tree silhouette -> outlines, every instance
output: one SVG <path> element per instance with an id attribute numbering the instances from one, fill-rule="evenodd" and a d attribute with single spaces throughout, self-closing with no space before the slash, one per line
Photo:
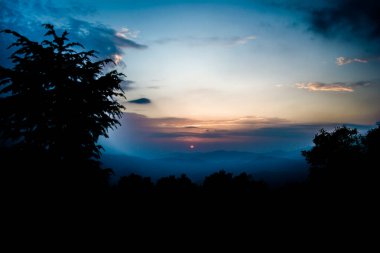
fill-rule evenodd
<path id="1" fill-rule="evenodd" d="M 0 115 L 1 137 L 9 142 L 20 150 L 26 149 L 46 153 L 51 157 L 61 160 L 86 160 L 99 158 L 102 147 L 96 143 L 101 135 L 107 137 L 107 129 L 117 126 L 123 107 L 118 101 L 116 97 L 123 97 L 123 91 L 120 86 L 123 74 L 119 73 L 115 70 L 105 73 L 104 67 L 113 61 L 109 59 L 97 61 L 92 61 L 96 56 L 96 51 L 78 51 L 72 48 L 84 48 L 81 44 L 74 42 L 68 44 L 68 32 L 64 31 L 60 37 L 52 25 L 46 24 L 47 33 L 45 35 L 51 38 L 40 43 L 32 41 L 16 32 L 9 30 L 1 31 L 15 36 L 17 40 L 9 46 L 17 48 L 10 58 L 15 66 L 8 68 L 0 67 Z"/>
<path id="2" fill-rule="evenodd" d="M 364 160 L 365 147 L 363 143 L 363 137 L 358 133 L 357 129 L 351 129 L 345 126 L 341 127 L 337 127 L 333 132 L 328 132 L 323 129 L 316 135 L 313 141 L 315 145 L 311 150 L 302 152 L 310 166 L 310 179 L 312 184 L 331 190 L 333 188 L 343 190 L 352 189 L 356 187 L 360 188 L 357 183 L 361 183 L 362 179 L 361 177 L 366 174 Z"/>
<path id="3" fill-rule="evenodd" d="M 380 154 L 380 124 L 378 124 L 378 127 L 373 129 L 369 130 L 367 134 L 363 139 L 363 142 L 366 148 L 367 156 L 368 154 L 369 158 L 374 160 L 379 158 Z"/>
<path id="4" fill-rule="evenodd" d="M 232 192 L 233 182 L 233 177 L 232 173 L 227 173 L 226 171 L 222 170 L 218 172 L 216 172 L 206 177 L 205 178 L 203 184 L 203 189 L 205 192 L 223 194 L 231 193 Z"/>
<path id="5" fill-rule="evenodd" d="M 133 173 L 129 175 L 121 177 L 118 183 L 117 188 L 118 191 L 127 195 L 131 195 L 134 194 L 136 195 L 152 193 L 154 185 L 149 177 L 143 177 L 139 175 Z"/>
<path id="6" fill-rule="evenodd" d="M 124 94 L 120 85 L 123 75 L 115 70 L 107 70 L 109 64 L 114 62 L 109 59 L 95 61 L 96 52 L 92 50 L 86 51 L 81 44 L 74 42 L 69 42 L 67 30 L 59 36 L 52 25 L 45 24 L 47 38 L 40 43 L 33 41 L 14 31 L 4 29 L 2 32 L 16 37 L 16 41 L 9 46 L 16 48 L 10 57 L 13 64 L 11 68 L 0 67 L 0 131 L 1 149 L 0 162 L 10 171 L 17 171 L 17 175 L 24 178 L 24 183 L 35 186 L 47 181 L 52 182 L 50 186 L 55 185 L 54 181 L 58 180 L 64 185 L 81 185 L 85 179 L 88 187 L 104 185 L 109 170 L 100 170 L 99 161 L 102 148 L 97 142 L 100 136 L 108 137 L 107 133 L 108 129 L 116 127 L 122 114 L 123 107 L 119 102 L 118 98 L 123 98 Z"/>
<path id="7" fill-rule="evenodd" d="M 364 160 L 362 166 L 366 184 L 366 188 L 370 189 L 374 192 L 379 192 L 379 184 L 378 180 L 379 176 L 379 170 L 380 144 L 380 124 L 378 124 L 378 127 L 368 131 L 367 135 L 363 137 L 362 142 L 364 146 Z"/>
<path id="8" fill-rule="evenodd" d="M 196 189 L 196 187 L 194 183 L 184 174 L 183 174 L 179 177 L 172 176 L 164 177 L 160 178 L 157 182 L 156 187 L 157 192 L 161 193 L 162 194 L 190 194 L 195 193 Z"/>

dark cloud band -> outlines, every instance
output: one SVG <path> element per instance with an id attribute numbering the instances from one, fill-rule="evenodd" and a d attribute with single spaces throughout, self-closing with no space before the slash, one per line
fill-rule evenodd
<path id="1" fill-rule="evenodd" d="M 54 25 L 58 31 L 64 29 L 69 31 L 69 39 L 82 44 L 88 49 L 95 49 L 100 57 L 111 57 L 117 61 L 122 60 L 121 56 L 124 49 L 145 49 L 148 47 L 137 42 L 123 33 L 101 23 L 94 23 L 83 20 L 82 18 L 95 10 L 90 9 L 81 5 L 77 8 L 71 7 L 57 6 L 50 1 L 24 0 L 18 1 L 2 1 L 0 11 L 0 30 L 7 29 L 15 30 L 33 40 L 41 40 L 41 35 L 45 33 L 42 24 L 46 23 L 50 23 Z M 0 60 L 2 64 L 7 64 L 7 58 L 3 57 L 10 54 L 6 51 L 6 47 L 14 40 L 8 36 L 0 35 Z M 63 17 L 58 20 L 56 17 Z M 115 59 L 117 55 L 118 59 Z"/>
<path id="2" fill-rule="evenodd" d="M 316 9 L 311 12 L 310 19 L 311 30 L 329 37 L 331 37 L 344 34 L 367 40 L 380 39 L 380 1 L 374 0 L 338 0 L 331 3 L 332 6 Z"/>
<path id="3" fill-rule="evenodd" d="M 151 100 L 147 98 L 139 98 L 141 99 L 137 99 L 129 101 L 129 103 L 138 104 L 142 104 L 142 105 L 146 104 L 150 104 L 151 102 Z"/>

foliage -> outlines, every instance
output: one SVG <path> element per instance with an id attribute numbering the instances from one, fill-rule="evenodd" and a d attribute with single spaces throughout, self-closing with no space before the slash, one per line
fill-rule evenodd
<path id="1" fill-rule="evenodd" d="M 313 141 L 315 145 L 310 151 L 303 151 L 302 153 L 305 157 L 308 163 L 310 163 L 314 167 L 322 167 L 329 166 L 333 164 L 343 162 L 342 159 L 344 159 L 351 154 L 356 154 L 361 151 L 361 138 L 356 129 L 351 129 L 344 126 L 342 127 L 337 127 L 332 133 L 328 132 L 323 129 L 316 135 Z"/>
<path id="2" fill-rule="evenodd" d="M 376 162 L 380 149 L 380 126 L 374 129 L 370 130 L 367 134 L 363 136 L 358 133 L 357 129 L 352 129 L 345 126 L 337 127 L 333 132 L 328 132 L 323 129 L 316 135 L 313 141 L 315 144 L 311 150 L 303 151 L 302 154 L 310 165 L 310 179 L 313 184 L 321 187 L 334 188 L 342 190 L 355 189 L 372 187 L 375 184 L 374 179 L 377 178 Z"/>
<path id="3" fill-rule="evenodd" d="M 14 31 L 6 30 L 1 32 L 13 35 L 17 40 L 9 46 L 17 48 L 10 57 L 14 66 L 10 68 L 0 67 L 0 137 L 20 150 L 30 150 L 47 154 L 60 160 L 87 160 L 99 158 L 102 147 L 96 143 L 101 135 L 107 137 L 107 130 L 116 126 L 121 115 L 123 107 L 118 101 L 117 97 L 124 97 L 120 84 L 123 75 L 115 70 L 106 72 L 105 68 L 107 64 L 112 63 L 111 59 L 92 61 L 96 56 L 96 52 L 92 50 L 86 52 L 81 44 L 74 42 L 68 42 L 68 32 L 64 31 L 60 37 L 52 25 L 46 24 L 47 32 L 45 36 L 51 37 L 41 42 L 34 42 Z M 73 48 L 83 48 L 79 51 Z"/>

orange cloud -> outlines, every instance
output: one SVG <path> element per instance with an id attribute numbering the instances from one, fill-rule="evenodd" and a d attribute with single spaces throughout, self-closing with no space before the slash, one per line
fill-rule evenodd
<path id="1" fill-rule="evenodd" d="M 119 54 L 114 54 L 113 57 L 114 62 L 117 64 L 119 64 L 122 60 L 123 59 L 121 55 Z"/>
<path id="2" fill-rule="evenodd" d="M 305 83 L 296 83 L 296 88 L 309 90 L 310 91 L 323 91 L 342 92 L 353 92 L 354 90 L 352 86 L 344 83 L 339 82 L 330 84 L 318 82 L 311 82 Z"/>

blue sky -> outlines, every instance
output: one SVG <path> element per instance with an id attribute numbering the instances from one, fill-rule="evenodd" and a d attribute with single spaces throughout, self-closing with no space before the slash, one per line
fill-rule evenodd
<path id="1" fill-rule="evenodd" d="M 184 149 L 194 143 L 199 150 L 228 149 L 255 151 L 275 149 L 297 149 L 310 144 L 313 134 L 319 128 L 325 126 L 331 127 L 337 124 L 354 124 L 362 126 L 373 126 L 380 118 L 380 29 L 377 15 L 380 4 L 373 0 L 301 1 L 262 0 L 258 1 L 128 1 L 121 0 L 35 1 L 16 0 L 12 2 L 1 0 L 0 28 L 10 28 L 36 39 L 41 39 L 42 29 L 39 24 L 49 22 L 61 29 L 69 29 L 72 39 L 80 41 L 89 49 L 95 48 L 102 57 L 111 57 L 119 62 L 118 69 L 126 74 L 128 79 L 124 84 L 128 101 L 124 102 L 127 109 L 122 127 L 111 135 L 111 140 L 105 144 L 109 149 L 128 153 L 143 154 L 174 151 Z M 5 45 L 12 40 L 1 34 L 1 62 L 7 65 Z"/>

